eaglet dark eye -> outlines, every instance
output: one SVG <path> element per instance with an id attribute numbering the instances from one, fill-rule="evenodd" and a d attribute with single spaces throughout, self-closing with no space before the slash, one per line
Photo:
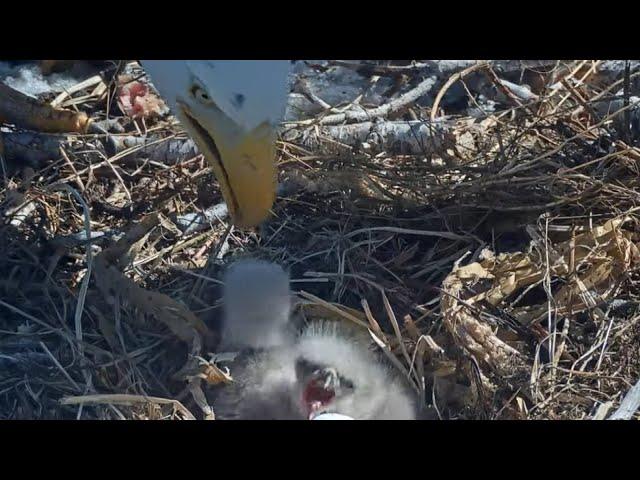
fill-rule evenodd
<path id="1" fill-rule="evenodd" d="M 306 374 L 307 374 L 311 373 L 321 368 L 319 366 L 309 361 L 304 358 L 298 358 L 297 363 L 297 368 Z"/>
<path id="2" fill-rule="evenodd" d="M 340 379 L 340 383 L 342 387 L 353 390 L 354 388 L 355 387 L 353 382 L 345 378 L 341 377 Z"/>
<path id="3" fill-rule="evenodd" d="M 299 358 L 297 361 L 297 367 L 303 370 L 309 370 L 310 368 L 310 364 L 307 360 L 303 358 Z"/>

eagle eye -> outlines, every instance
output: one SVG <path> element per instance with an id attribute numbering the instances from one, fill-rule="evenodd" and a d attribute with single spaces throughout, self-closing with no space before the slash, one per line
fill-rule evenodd
<path id="1" fill-rule="evenodd" d="M 190 92 L 192 97 L 201 103 L 206 104 L 210 104 L 212 101 L 210 96 L 205 89 L 197 85 L 192 85 Z"/>

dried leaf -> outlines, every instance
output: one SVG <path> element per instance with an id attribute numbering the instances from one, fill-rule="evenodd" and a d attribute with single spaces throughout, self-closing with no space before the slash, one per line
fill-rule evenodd
<path id="1" fill-rule="evenodd" d="M 514 348 L 504 341 L 508 339 L 514 346 L 518 346 L 517 338 L 500 330 L 494 331 L 492 327 L 483 322 L 479 312 L 483 311 L 482 300 L 498 307 L 527 287 L 543 280 L 548 270 L 552 277 L 562 278 L 562 286 L 554 294 L 553 303 L 556 315 L 564 315 L 591 308 L 608 299 L 622 280 L 626 279 L 626 272 L 640 262 L 640 249 L 633 243 L 631 233 L 621 228 L 627 218 L 616 218 L 583 233 L 570 240 L 553 245 L 544 240 L 539 233 L 529 228 L 533 241 L 529 251 L 497 255 L 483 255 L 483 260 L 453 270 L 443 283 L 444 294 L 441 300 L 444 324 L 456 344 L 473 357 L 482 368 L 487 367 L 499 377 L 512 374 L 520 368 L 532 369 L 523 363 L 525 358 Z M 549 308 L 546 299 L 542 304 L 526 307 L 526 311 L 517 308 L 511 312 L 522 325 L 529 326 L 531 333 L 542 339 L 547 335 L 539 330 L 540 326 L 534 322 L 546 317 Z M 471 296 L 465 295 L 470 291 L 475 293 Z"/>

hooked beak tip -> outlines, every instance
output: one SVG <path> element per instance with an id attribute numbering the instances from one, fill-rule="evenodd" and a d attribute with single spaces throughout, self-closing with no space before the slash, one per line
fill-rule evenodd
<path id="1" fill-rule="evenodd" d="M 186 108 L 183 111 L 188 126 L 198 146 L 209 162 L 219 183 L 224 198 L 235 226 L 244 229 L 256 227 L 268 217 L 276 197 L 277 176 L 275 143 L 276 131 L 267 123 L 262 124 L 252 131 L 235 135 L 217 128 L 215 124 L 204 118 L 198 118 Z"/>

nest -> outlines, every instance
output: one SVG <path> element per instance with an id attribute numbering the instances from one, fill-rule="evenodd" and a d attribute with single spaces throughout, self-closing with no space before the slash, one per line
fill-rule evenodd
<path id="1" fill-rule="evenodd" d="M 329 106 L 306 87 L 307 96 L 320 105 L 323 112 L 286 124 L 279 145 L 282 187 L 271 219 L 254 232 L 240 232 L 230 226 L 212 172 L 176 122 L 151 99 L 134 112 L 112 100 L 125 85 L 145 79 L 134 75 L 105 77 L 56 100 L 56 107 L 74 105 L 105 132 L 57 135 L 13 130 L 2 133 L 4 186 L 0 192 L 0 271 L 0 418 L 215 418 L 215 403 L 208 405 L 207 389 L 233 380 L 216 351 L 220 272 L 235 258 L 250 255 L 275 261 L 290 270 L 301 316 L 328 318 L 368 329 L 374 343 L 402 373 L 421 400 L 426 418 L 556 419 L 608 418 L 640 378 L 638 163 L 633 92 L 637 73 L 630 69 L 617 76 L 602 71 L 600 62 L 575 61 L 546 68 L 518 66 L 517 75 L 490 62 L 463 64 L 427 83 L 424 79 L 432 64 L 354 66 L 342 61 L 336 68 L 356 68 L 366 79 L 383 76 L 402 80 L 386 104 Z M 499 99 L 499 109 L 476 116 L 441 105 L 454 85 L 463 85 L 470 106 L 481 106 L 478 92 Z M 524 72 L 536 80 L 529 89 L 517 84 Z M 425 106 L 416 100 L 432 95 Z"/>

